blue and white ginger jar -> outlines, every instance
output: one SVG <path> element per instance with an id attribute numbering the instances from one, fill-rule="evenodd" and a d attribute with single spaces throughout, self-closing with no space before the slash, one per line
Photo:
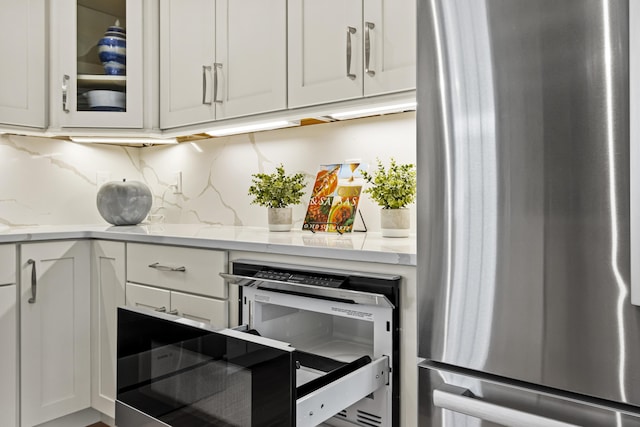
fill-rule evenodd
<path id="1" fill-rule="evenodd" d="M 104 67 L 105 73 L 109 75 L 126 75 L 126 33 L 124 29 L 119 26 L 119 21 L 116 21 L 114 26 L 110 26 L 105 33 L 104 37 L 99 40 L 98 45 L 98 52 L 100 60 Z"/>

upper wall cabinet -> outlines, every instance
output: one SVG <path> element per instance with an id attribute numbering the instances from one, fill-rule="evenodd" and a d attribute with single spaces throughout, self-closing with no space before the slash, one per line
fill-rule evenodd
<path id="1" fill-rule="evenodd" d="M 284 109 L 286 105 L 287 73 L 286 66 L 286 0 L 183 0 L 179 2 L 168 0 L 160 0 L 160 32 L 161 128 L 169 128 Z"/>
<path id="2" fill-rule="evenodd" d="M 288 36 L 289 108 L 325 103 L 415 89 L 416 43 L 416 0 L 326 0 L 321 2 L 312 0 L 289 0 Z"/>
<path id="3" fill-rule="evenodd" d="M 45 4 L 44 0 L 17 1 L 13 0 L 0 0 L 0 26 L 5 34 L 0 39 L 0 55 L 3 59 L 3 65 L 0 69 L 0 124 L 41 128 L 45 128 L 45 78 L 46 74 L 45 55 Z"/>
<path id="4" fill-rule="evenodd" d="M 50 115 L 53 128 L 77 127 L 98 128 L 142 128 L 143 121 L 143 0 L 59 0 L 51 11 L 50 104 Z"/>

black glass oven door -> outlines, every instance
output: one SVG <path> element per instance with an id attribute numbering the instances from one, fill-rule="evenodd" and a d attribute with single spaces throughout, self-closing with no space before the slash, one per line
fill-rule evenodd
<path id="1" fill-rule="evenodd" d="M 154 419 L 174 427 L 227 426 L 293 426 L 295 418 L 295 365 L 292 348 L 266 345 L 267 340 L 230 330 L 215 331 L 202 324 L 164 314 L 137 309 L 118 308 L 117 400 Z"/>

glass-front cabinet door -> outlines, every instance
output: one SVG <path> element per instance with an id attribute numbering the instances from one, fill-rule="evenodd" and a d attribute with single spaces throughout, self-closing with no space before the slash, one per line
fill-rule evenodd
<path id="1" fill-rule="evenodd" d="M 124 128 L 142 128 L 143 86 L 142 82 L 143 62 L 143 0 L 65 0 L 52 11 L 51 37 L 52 41 L 51 70 L 51 121 L 53 127 Z"/>

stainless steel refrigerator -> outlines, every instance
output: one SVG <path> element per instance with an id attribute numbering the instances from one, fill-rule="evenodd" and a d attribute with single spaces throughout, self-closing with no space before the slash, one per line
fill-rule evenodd
<path id="1" fill-rule="evenodd" d="M 630 56 L 630 15 L 639 6 L 636 0 L 569 0 L 418 0 L 418 287 L 419 354 L 421 358 L 419 384 L 420 426 L 640 426 L 640 308 L 632 304 L 632 265 L 640 260 L 631 258 L 632 221 L 640 221 L 640 211 L 630 215 L 634 173 L 640 183 L 640 160 L 630 166 L 632 131 L 640 116 L 630 114 L 630 60 L 634 58 L 634 37 Z"/>

